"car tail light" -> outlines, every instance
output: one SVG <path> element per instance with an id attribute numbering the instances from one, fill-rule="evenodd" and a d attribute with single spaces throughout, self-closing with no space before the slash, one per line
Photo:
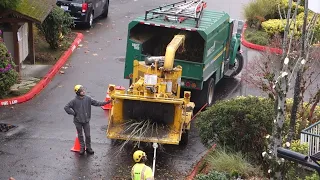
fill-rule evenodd
<path id="1" fill-rule="evenodd" d="M 185 85 L 186 87 L 190 87 L 190 82 L 186 82 Z"/>
<path id="2" fill-rule="evenodd" d="M 88 9 L 88 3 L 83 3 L 82 6 L 82 11 L 83 13 L 87 11 Z"/>

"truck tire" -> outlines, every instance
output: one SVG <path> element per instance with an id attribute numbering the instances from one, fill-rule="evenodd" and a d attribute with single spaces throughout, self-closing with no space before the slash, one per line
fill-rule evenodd
<path id="1" fill-rule="evenodd" d="M 195 110 L 197 111 L 201 109 L 205 104 L 207 104 L 206 108 L 212 106 L 213 102 L 214 93 L 215 87 L 215 81 L 214 77 L 210 77 L 206 82 L 204 82 L 203 88 L 201 91 L 197 90 L 193 90 L 191 94 L 192 101 L 195 102 Z"/>
<path id="2" fill-rule="evenodd" d="M 229 77 L 234 77 L 238 75 L 242 70 L 244 65 L 244 62 L 243 57 L 241 53 L 237 52 L 235 60 L 235 66 L 231 68 L 235 70 L 235 72 Z"/>

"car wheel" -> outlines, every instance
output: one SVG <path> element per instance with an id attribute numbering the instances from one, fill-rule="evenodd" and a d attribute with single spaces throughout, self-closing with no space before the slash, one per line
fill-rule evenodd
<path id="1" fill-rule="evenodd" d="M 108 1 L 107 1 L 104 7 L 102 17 L 107 18 L 108 16 L 109 5 Z"/>
<path id="2" fill-rule="evenodd" d="M 93 21 L 93 12 L 91 12 L 89 18 L 88 22 L 86 24 L 87 27 L 90 28 L 92 27 Z"/>

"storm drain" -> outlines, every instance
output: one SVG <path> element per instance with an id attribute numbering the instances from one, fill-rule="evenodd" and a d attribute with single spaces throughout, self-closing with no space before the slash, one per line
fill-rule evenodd
<path id="1" fill-rule="evenodd" d="M 18 127 L 13 125 L 2 123 L 0 123 L 0 132 L 7 132 L 12 129 L 16 127 Z"/>

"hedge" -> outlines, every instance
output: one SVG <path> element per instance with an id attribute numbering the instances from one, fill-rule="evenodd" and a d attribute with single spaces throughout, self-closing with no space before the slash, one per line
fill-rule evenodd
<path id="1" fill-rule="evenodd" d="M 271 135 L 272 133 L 273 122 L 275 117 L 274 103 L 271 99 L 267 98 L 249 96 L 247 97 L 239 97 L 229 100 L 219 101 L 207 110 L 199 114 L 196 120 L 196 125 L 199 130 L 200 138 L 204 145 L 209 145 L 213 142 L 217 143 L 223 146 L 226 146 L 237 152 L 240 151 L 248 156 L 253 160 L 262 161 L 261 152 L 263 152 L 266 145 L 264 138 L 267 134 Z M 314 122 L 306 123 L 304 127 L 301 126 L 303 117 L 305 120 L 310 108 L 305 104 L 303 109 L 300 107 L 297 120 L 295 136 L 298 138 L 300 133 L 299 128 L 300 130 Z M 286 119 L 283 131 L 283 138 L 285 139 L 288 132 L 290 121 L 290 112 L 292 105 L 292 99 L 287 99 Z M 315 120 L 320 117 L 320 108 L 317 106 L 314 117 Z M 307 112 L 304 114 L 300 112 Z"/>

